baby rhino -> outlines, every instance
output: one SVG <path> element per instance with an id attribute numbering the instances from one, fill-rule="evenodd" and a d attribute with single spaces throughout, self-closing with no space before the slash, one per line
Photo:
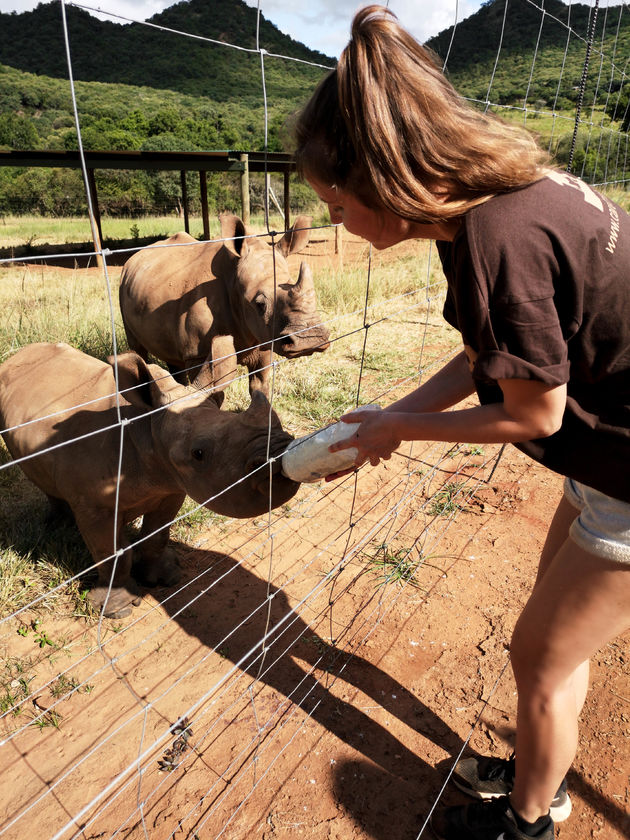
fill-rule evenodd
<path id="1" fill-rule="evenodd" d="M 223 241 L 198 242 L 186 233 L 179 233 L 151 247 L 142 249 L 129 258 L 122 270 L 119 294 L 121 313 L 130 348 L 147 360 L 149 353 L 164 362 L 179 381 L 193 380 L 198 387 L 214 386 L 217 400 L 222 400 L 224 388 L 236 377 L 238 363 L 248 367 L 250 392 L 261 390 L 268 396 L 271 377 L 272 351 L 289 359 L 325 351 L 329 346 L 329 334 L 317 309 L 315 289 L 310 269 L 306 263 L 301 264 L 297 281 L 292 283 L 287 258 L 305 248 L 309 240 L 310 217 L 299 216 L 292 227 L 272 246 L 261 237 L 247 235 L 244 223 L 237 216 L 225 215 L 220 218 Z"/>
<path id="2" fill-rule="evenodd" d="M 113 357 L 106 364 L 64 344 L 39 343 L 24 347 L 0 366 L 0 422 L 7 448 L 29 478 L 48 496 L 54 508 L 69 507 L 98 568 L 98 581 L 88 597 L 106 616 L 118 618 L 130 614 L 132 603 L 139 603 L 133 577 L 148 585 L 174 585 L 180 575 L 167 547 L 169 525 L 187 496 L 217 513 L 240 518 L 254 517 L 291 499 L 300 486 L 281 474 L 279 460 L 272 465 L 271 489 L 267 448 L 272 456 L 281 454 L 291 440 L 262 393 L 253 393 L 250 407 L 242 413 L 221 411 L 212 397 L 177 382 L 159 366 L 147 364 L 135 352 L 118 355 L 118 381 L 120 394 L 117 402 Z M 132 552 L 125 548 L 124 526 L 143 515 L 141 534 Z M 107 591 L 113 570 L 113 584 L 108 598 Z"/>

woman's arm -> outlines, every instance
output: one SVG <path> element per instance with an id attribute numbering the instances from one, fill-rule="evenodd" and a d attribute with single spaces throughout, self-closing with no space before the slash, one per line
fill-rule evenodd
<path id="1" fill-rule="evenodd" d="M 331 446 L 331 452 L 354 446 L 358 448 L 357 466 L 369 460 L 372 465 L 378 464 L 380 459 L 389 459 L 402 440 L 429 440 L 451 442 L 490 443 L 518 442 L 551 435 L 561 427 L 566 401 L 566 386 L 549 386 L 537 380 L 499 380 L 504 397 L 504 402 L 445 412 L 430 410 L 415 411 L 409 406 L 423 404 L 422 387 L 400 401 L 405 410 L 397 410 L 394 404 L 382 412 L 356 411 L 341 418 L 344 422 L 361 422 L 357 432 L 349 438 Z M 432 394 L 433 404 L 439 404 L 439 399 Z M 439 374 L 427 383 L 427 388 Z"/>
<path id="2" fill-rule="evenodd" d="M 489 443 L 518 442 L 549 436 L 560 428 L 566 400 L 566 386 L 551 387 L 532 380 L 505 380 L 498 382 L 504 394 L 504 402 L 441 413 L 389 414 L 394 433 L 402 440 L 430 440 L 454 442 Z"/>
<path id="3" fill-rule="evenodd" d="M 412 392 L 384 409 L 385 412 L 428 412 L 441 411 L 454 405 L 474 393 L 475 389 L 473 380 L 469 370 L 466 354 L 462 351 L 429 379 Z"/>

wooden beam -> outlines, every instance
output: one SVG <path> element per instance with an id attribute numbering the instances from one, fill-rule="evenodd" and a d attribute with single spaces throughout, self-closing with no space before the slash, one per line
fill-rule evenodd
<path id="1" fill-rule="evenodd" d="M 205 170 L 199 171 L 200 181 L 201 207 L 202 211 L 203 227 L 203 237 L 206 241 L 210 239 L 209 214 L 208 209 L 207 182 L 207 174 Z"/>
<path id="2" fill-rule="evenodd" d="M 186 171 L 182 170 L 180 173 L 181 188 L 182 194 L 182 203 L 184 218 L 184 225 L 186 233 L 190 233 L 189 220 L 188 199 L 186 179 Z"/>
<path id="3" fill-rule="evenodd" d="M 249 160 L 247 152 L 240 154 L 240 161 L 244 164 L 240 179 L 241 193 L 242 219 L 245 225 L 248 226 L 250 221 L 250 205 L 249 182 Z"/>

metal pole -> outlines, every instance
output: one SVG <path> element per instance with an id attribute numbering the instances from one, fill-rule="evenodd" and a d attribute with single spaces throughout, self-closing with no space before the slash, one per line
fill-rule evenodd
<path id="1" fill-rule="evenodd" d="M 289 170 L 285 170 L 283 174 L 284 186 L 284 211 L 285 229 L 290 228 L 290 183 L 289 178 L 290 174 Z"/>
<path id="2" fill-rule="evenodd" d="M 101 255 L 102 231 L 96 184 L 94 174 L 94 170 L 90 168 L 87 171 L 87 178 L 91 201 L 88 207 L 88 213 L 90 220 L 93 242 L 96 253 L 96 260 L 98 267 L 102 267 L 102 259 Z"/>

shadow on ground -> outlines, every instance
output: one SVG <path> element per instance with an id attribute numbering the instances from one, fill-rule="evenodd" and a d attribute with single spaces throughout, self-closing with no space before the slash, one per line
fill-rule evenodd
<path id="1" fill-rule="evenodd" d="M 77 243 L 24 245 L 7 248 L 0 248 L 0 260 L 5 259 L 15 260 L 19 265 L 21 260 L 30 265 L 37 264 L 42 264 L 64 268 L 88 268 L 97 266 L 97 260 L 94 251 L 94 246 L 92 242 Z M 148 237 L 114 240 L 105 240 L 101 245 L 113 253 L 107 254 L 107 261 L 109 265 L 119 266 L 123 265 L 135 250 L 154 244 L 157 237 Z"/>

